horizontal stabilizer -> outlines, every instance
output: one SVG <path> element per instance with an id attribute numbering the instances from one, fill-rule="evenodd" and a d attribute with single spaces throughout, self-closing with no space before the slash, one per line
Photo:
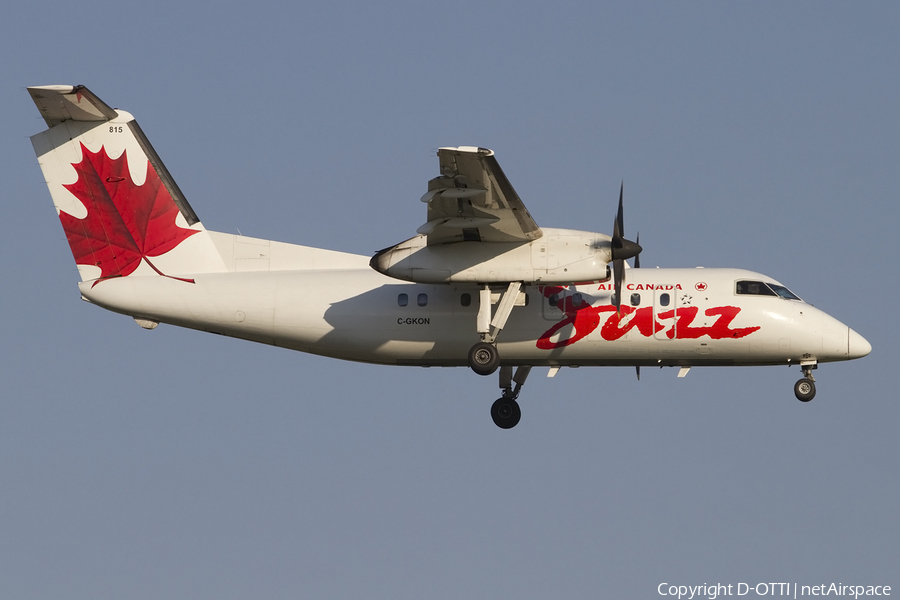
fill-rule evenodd
<path id="1" fill-rule="evenodd" d="M 28 90 L 49 128 L 65 121 L 96 122 L 108 121 L 117 118 L 117 112 L 110 107 L 82 85 L 75 86 L 54 85 L 29 87 Z"/>

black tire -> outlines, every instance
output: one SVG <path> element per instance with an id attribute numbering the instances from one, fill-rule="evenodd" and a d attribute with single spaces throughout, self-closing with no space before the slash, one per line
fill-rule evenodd
<path id="1" fill-rule="evenodd" d="M 491 416 L 495 424 L 502 429 L 509 429 L 514 427 L 519 423 L 521 416 L 521 411 L 517 402 L 511 399 L 501 398 L 494 402 L 491 408 Z"/>
<path id="2" fill-rule="evenodd" d="M 480 375 L 490 375 L 495 372 L 499 365 L 499 355 L 495 346 L 484 342 L 479 342 L 470 349 L 468 356 L 468 362 L 473 371 Z"/>
<path id="3" fill-rule="evenodd" d="M 814 382 L 809 379 L 804 378 L 797 381 L 794 386 L 794 391 L 796 398 L 802 402 L 809 402 L 816 396 L 816 390 Z"/>

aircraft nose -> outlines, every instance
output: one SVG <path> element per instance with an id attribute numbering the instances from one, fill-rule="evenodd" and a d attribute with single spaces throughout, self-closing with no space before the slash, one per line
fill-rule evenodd
<path id="1" fill-rule="evenodd" d="M 850 360 L 863 357 L 869 354 L 872 348 L 869 342 L 863 337 L 852 329 L 848 328 L 848 352 Z"/>

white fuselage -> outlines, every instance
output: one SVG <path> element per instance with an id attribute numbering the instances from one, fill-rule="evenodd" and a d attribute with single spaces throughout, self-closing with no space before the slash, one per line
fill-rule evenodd
<path id="1" fill-rule="evenodd" d="M 424 196 L 427 219 L 414 236 L 370 257 L 207 231 L 131 114 L 111 108 L 84 86 L 51 85 L 27 88 L 49 129 L 30 138 L 78 270 L 82 298 L 99 306 L 133 317 L 140 326 L 151 330 L 161 322 L 335 358 L 381 364 L 423 366 L 468 366 L 480 376 L 498 372 L 502 396 L 490 406 L 493 422 L 504 430 L 516 426 L 522 414 L 516 400 L 532 366 L 549 366 L 551 376 L 562 366 L 637 366 L 674 366 L 681 377 L 694 365 L 800 365 L 804 377 L 793 386 L 796 397 L 806 403 L 816 395 L 812 371 L 819 363 L 864 357 L 872 348 L 864 338 L 763 274 L 734 269 L 626 269 L 629 258 L 639 264 L 640 244 L 625 237 L 623 183 L 611 235 L 538 226 L 488 148 L 466 146 L 438 148 L 439 175 L 429 180 Z"/>
<path id="2" fill-rule="evenodd" d="M 475 328 L 479 283 L 411 284 L 382 275 L 368 266 L 370 258 L 210 232 L 219 248 L 254 248 L 253 253 L 227 252 L 229 271 L 191 275 L 194 283 L 153 275 L 123 277 L 79 284 L 83 297 L 96 305 L 146 321 L 156 321 L 341 359 L 384 364 L 435 366 L 466 366 L 468 349 L 480 339 Z M 775 296 L 737 294 L 736 281 L 777 282 L 763 275 L 738 269 L 644 269 L 629 269 L 623 292 L 621 315 L 612 306 L 612 282 L 563 287 L 526 285 L 526 304 L 515 307 L 497 342 L 502 365 L 552 366 L 655 365 L 663 366 L 768 365 L 847 360 L 867 354 L 870 346 L 863 338 L 834 318 L 804 302 Z M 302 261 L 308 268 L 295 268 Z"/>

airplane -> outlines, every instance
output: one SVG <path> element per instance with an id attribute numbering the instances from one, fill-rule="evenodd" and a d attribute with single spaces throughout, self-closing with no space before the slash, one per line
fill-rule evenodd
<path id="1" fill-rule="evenodd" d="M 439 175 L 431 179 L 421 200 L 426 206 L 427 220 L 411 238 L 366 256 L 206 230 L 132 115 L 109 106 L 84 86 L 51 85 L 27 88 L 49 129 L 30 137 L 79 272 L 82 300 L 130 317 L 147 330 L 164 323 L 345 360 L 399 366 L 468 366 L 480 376 L 499 372 L 500 398 L 491 405 L 492 420 L 504 430 L 520 422 L 519 393 L 533 367 L 548 367 L 551 378 L 563 367 L 612 366 L 640 367 L 679 367 L 678 378 L 699 366 L 799 365 L 803 376 L 794 386 L 795 397 L 806 403 L 816 394 L 814 371 L 820 363 L 857 359 L 870 353 L 871 345 L 856 331 L 806 302 L 773 278 L 748 270 L 724 268 L 640 268 L 641 245 L 624 237 L 623 184 L 611 235 L 538 226 L 504 174 L 491 150 L 478 147 L 443 147 L 438 150 Z"/>

